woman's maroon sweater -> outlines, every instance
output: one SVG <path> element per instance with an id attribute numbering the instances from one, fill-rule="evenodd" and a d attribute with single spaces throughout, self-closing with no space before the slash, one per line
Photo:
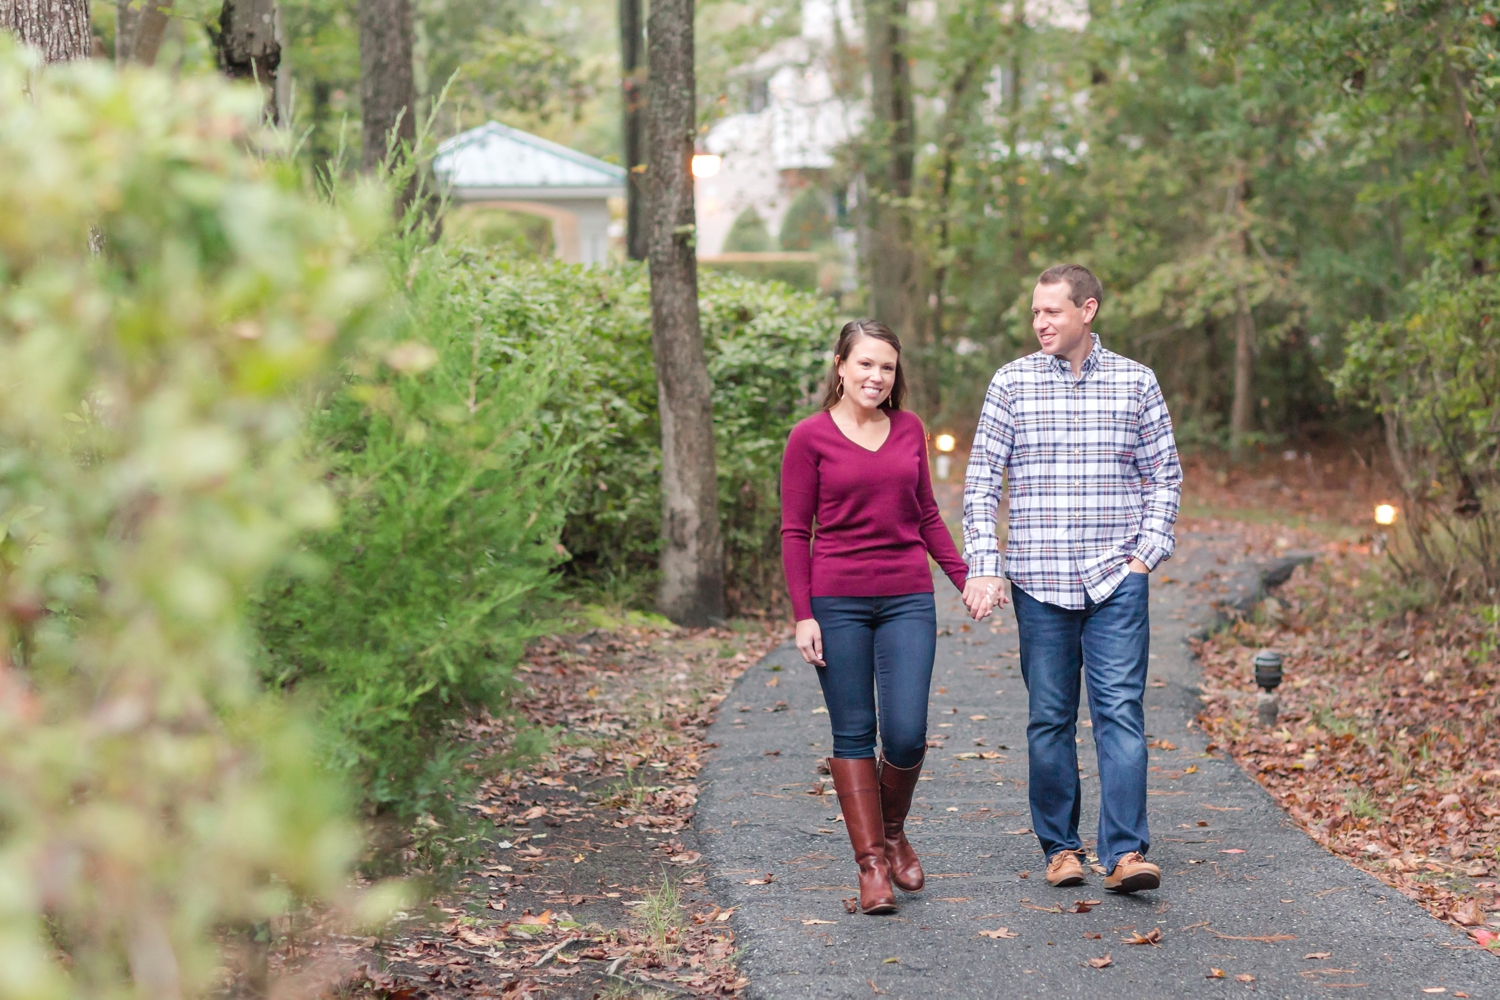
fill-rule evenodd
<path id="1" fill-rule="evenodd" d="M 932 491 L 923 425 L 917 415 L 904 411 L 889 412 L 890 432 L 882 447 L 873 452 L 847 439 L 826 410 L 803 420 L 792 430 L 784 456 L 781 479 L 783 562 L 790 595 L 797 620 L 812 618 L 812 596 L 890 596 L 934 591 L 927 557 L 929 552 L 960 591 L 968 570 L 941 518 Z"/>

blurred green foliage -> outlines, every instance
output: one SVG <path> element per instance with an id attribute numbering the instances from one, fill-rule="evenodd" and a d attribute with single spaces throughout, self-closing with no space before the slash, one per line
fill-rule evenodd
<path id="1" fill-rule="evenodd" d="M 736 216 L 726 237 L 723 246 L 723 252 L 766 252 L 773 248 L 772 238 L 762 217 L 754 206 L 748 206 Z"/>
<path id="2" fill-rule="evenodd" d="M 829 211 L 828 196 L 819 188 L 807 187 L 794 199 L 784 215 L 779 233 L 779 244 L 782 250 L 799 251 L 809 251 L 833 239 L 833 220 Z"/>
<path id="3" fill-rule="evenodd" d="M 1397 320 L 1378 323 L 1366 320 L 1351 327 L 1343 365 L 1334 375 L 1334 384 L 1345 399 L 1380 414 L 1404 498 L 1401 522 L 1408 545 L 1391 553 L 1402 570 L 1435 586 L 1437 598 L 1492 599 L 1500 582 L 1500 339 L 1492 328 L 1500 315 L 1500 276 L 1489 274 L 1476 277 L 1436 266 L 1421 280 L 1412 312 Z"/>
<path id="4" fill-rule="evenodd" d="M 311 389 L 367 324 L 381 297 L 381 274 L 361 264 L 388 217 L 386 194 L 357 186 L 335 208 L 309 199 L 255 126 L 261 97 L 208 76 L 183 79 L 87 62 L 41 70 L 0 34 L 0 521 L 0 993 L 18 999 L 200 996 L 221 973 L 214 933 L 280 913 L 301 893 L 338 898 L 361 845 L 344 785 L 317 763 L 311 728 L 291 701 L 263 693 L 250 658 L 244 601 L 301 531 L 332 522 L 336 506 L 302 447 L 301 428 Z"/>

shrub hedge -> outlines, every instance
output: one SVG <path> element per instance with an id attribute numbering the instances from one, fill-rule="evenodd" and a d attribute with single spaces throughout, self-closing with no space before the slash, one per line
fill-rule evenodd
<path id="1" fill-rule="evenodd" d="M 448 729 L 476 705 L 502 705 L 526 640 L 547 627 L 548 608 L 567 586 L 591 599 L 650 605 L 660 516 L 660 458 L 647 277 L 641 268 L 593 269 L 521 261 L 485 250 L 408 244 L 393 254 L 391 270 L 407 289 L 386 330 L 350 367 L 345 384 L 320 402 L 310 422 L 314 451 L 327 469 L 344 513 L 338 528 L 309 537 L 303 555 L 264 591 L 259 624 L 270 683 L 314 692 L 322 705 L 329 756 L 365 786 L 371 805 L 431 838 L 452 837 L 465 784 L 480 776 L 461 759 Z M 824 369 L 832 319 L 828 306 L 811 296 L 735 278 L 710 276 L 702 288 L 703 322 L 715 391 L 722 507 L 733 605 L 761 607 L 780 593 L 777 476 L 783 443 Z"/>

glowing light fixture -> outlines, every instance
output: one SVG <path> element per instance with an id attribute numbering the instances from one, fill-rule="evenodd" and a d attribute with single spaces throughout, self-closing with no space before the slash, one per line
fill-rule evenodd
<path id="1" fill-rule="evenodd" d="M 721 157 L 713 154 L 700 153 L 693 155 L 691 163 L 691 170 L 693 175 L 698 178 L 711 178 L 719 172 L 721 165 Z"/>
<path id="2" fill-rule="evenodd" d="M 1393 505 L 1387 504 L 1380 504 L 1376 506 L 1374 513 L 1374 518 L 1377 523 L 1383 526 L 1388 526 L 1394 524 L 1397 518 L 1397 510 Z"/>
<path id="3" fill-rule="evenodd" d="M 946 481 L 950 477 L 952 460 L 950 454 L 956 446 L 956 439 L 952 434 L 943 433 L 937 435 L 934 442 L 939 453 L 936 459 L 935 477 L 940 481 Z"/>

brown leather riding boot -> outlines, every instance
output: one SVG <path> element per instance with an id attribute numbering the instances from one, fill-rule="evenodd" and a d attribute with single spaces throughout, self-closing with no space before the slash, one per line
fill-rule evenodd
<path id="1" fill-rule="evenodd" d="M 859 909 L 866 914 L 894 912 L 896 903 L 891 883 L 891 870 L 886 858 L 877 767 L 875 758 L 853 759 L 829 758 L 827 761 L 859 869 Z"/>
<path id="2" fill-rule="evenodd" d="M 922 767 L 922 761 L 909 768 L 898 768 L 886 760 L 882 760 L 879 767 L 879 781 L 886 856 L 892 872 L 892 880 L 896 887 L 908 892 L 919 892 L 925 884 L 925 877 L 917 855 L 908 841 L 904 831 L 904 825 Z"/>

